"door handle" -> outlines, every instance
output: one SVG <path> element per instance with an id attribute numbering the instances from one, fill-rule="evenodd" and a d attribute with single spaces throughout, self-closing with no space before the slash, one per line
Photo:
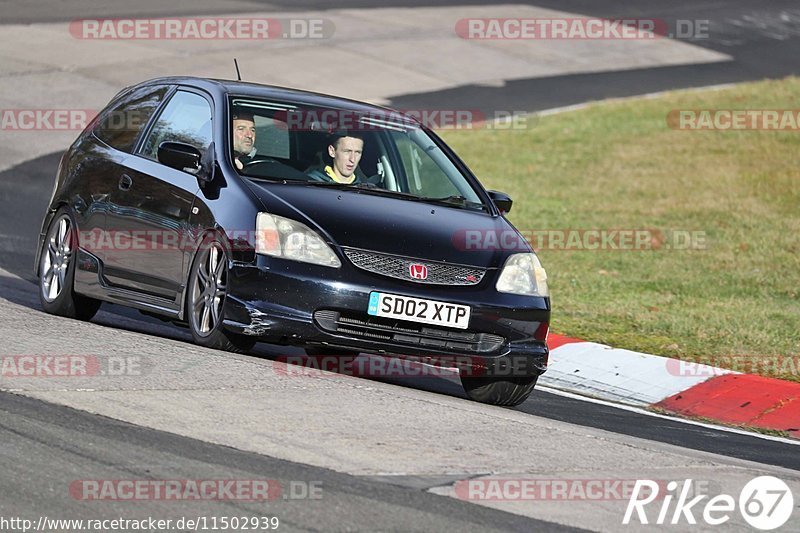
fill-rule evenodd
<path id="1" fill-rule="evenodd" d="M 131 177 L 126 174 L 123 174 L 120 179 L 119 182 L 119 189 L 123 191 L 127 191 L 131 188 L 133 181 Z"/>

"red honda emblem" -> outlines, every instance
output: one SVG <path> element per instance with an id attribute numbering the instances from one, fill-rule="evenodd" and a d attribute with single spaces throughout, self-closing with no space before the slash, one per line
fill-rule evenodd
<path id="1" fill-rule="evenodd" d="M 423 280 L 427 279 L 428 275 L 428 269 L 425 265 L 421 264 L 414 263 L 409 265 L 409 269 L 410 275 L 413 279 Z"/>

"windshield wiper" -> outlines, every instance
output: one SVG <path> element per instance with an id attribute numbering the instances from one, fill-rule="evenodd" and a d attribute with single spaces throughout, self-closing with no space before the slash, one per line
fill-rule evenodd
<path id="1" fill-rule="evenodd" d="M 300 182 L 305 185 L 327 187 L 341 189 L 348 189 L 352 188 L 361 189 L 371 189 L 378 188 L 377 184 L 369 183 L 341 183 L 333 181 L 318 181 L 315 180 L 311 181 Z"/>
<path id="2" fill-rule="evenodd" d="M 303 180 L 292 179 L 283 177 L 271 176 L 259 176 L 241 175 L 244 177 L 251 180 L 260 181 L 264 181 L 268 182 L 277 183 L 298 182 Z"/>
<path id="3" fill-rule="evenodd" d="M 423 201 L 427 199 L 414 194 L 400 191 L 385 189 L 375 184 L 362 182 L 358 183 L 347 184 L 335 182 L 309 181 L 301 183 L 305 184 L 303 185 L 333 188 L 343 190 L 354 189 L 358 192 L 387 196 L 417 201 Z"/>
<path id="4" fill-rule="evenodd" d="M 452 195 L 447 197 L 437 198 L 423 198 L 425 201 L 468 208 L 473 209 L 479 209 L 484 210 L 485 208 L 483 204 L 479 202 L 468 201 L 464 196 L 458 195 Z"/>

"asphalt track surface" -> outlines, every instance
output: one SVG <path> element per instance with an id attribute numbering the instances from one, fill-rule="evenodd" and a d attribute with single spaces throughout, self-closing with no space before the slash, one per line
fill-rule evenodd
<path id="1" fill-rule="evenodd" d="M 0 495 L 1 515 L 41 515 L 43 509 L 67 517 L 79 507 L 74 501 L 48 495 L 56 484 L 73 481 L 77 476 L 115 478 L 212 478 L 256 476 L 268 471 L 272 477 L 296 480 L 323 480 L 326 488 L 325 506 L 303 504 L 302 513 L 292 512 L 294 502 L 278 500 L 269 512 L 292 517 L 292 529 L 325 530 L 334 518 L 338 529 L 369 530 L 377 523 L 387 529 L 529 530 L 534 528 L 559 529 L 556 524 L 541 522 L 418 491 L 243 452 L 83 413 L 71 409 L 4 393 L 0 395 L 0 431 L 4 445 L 0 462 L 5 473 Z M 466 105 L 532 111 L 598 99 L 680 88 L 786 76 L 800 72 L 800 30 L 782 26 L 783 38 L 777 40 L 766 22 L 780 20 L 779 11 L 796 9 L 794 2 L 709 2 L 687 6 L 680 2 L 644 1 L 555 1 L 522 2 L 595 16 L 632 16 L 712 20 L 711 39 L 693 43 L 729 54 L 735 58 L 732 62 L 510 81 L 503 87 L 466 86 L 433 93 L 396 95 L 391 103 L 404 108 Z M 800 457 L 796 446 L 645 415 L 538 391 L 517 410 L 528 414 L 738 458 L 800 470 Z M 49 194 L 59 154 L 49 154 L 0 173 L 0 234 L 14 237 L 0 257 L 0 267 L 30 281 L 36 238 Z M 99 5 L 91 1 L 75 1 L 55 12 L 46 1 L 31 1 L 10 8 L 2 2 L 3 23 L 59 21 L 91 16 L 145 16 L 260 11 L 271 6 L 281 10 L 324 9 L 332 4 L 318 1 L 252 2 L 124 2 L 116 0 Z M 121 308 L 108 306 L 138 332 L 186 339 L 186 332 Z M 195 515 L 254 514 L 256 510 L 243 504 L 205 503 L 193 510 Z M 376 7 L 375 1 L 337 1 L 336 7 Z M 463 394 L 447 383 L 433 384 L 433 391 L 457 396 Z M 150 503 L 145 514 L 168 518 L 175 509 L 154 509 Z M 420 6 L 426 2 L 388 2 L 380 6 Z M 489 4 L 465 0 L 438 4 Z M 133 517 L 130 505 L 119 511 Z M 331 509 L 341 508 L 341 516 L 331 516 Z M 744 19 L 763 23 L 734 24 Z M 80 517 L 91 518 L 82 507 Z M 104 507 L 103 515 L 116 509 Z"/>
<path id="2" fill-rule="evenodd" d="M 579 531 L 573 528 L 523 517 L 424 492 L 232 449 L 149 429 L 8 393 L 0 393 L 0 430 L 3 446 L 0 462 L 3 469 L 3 482 L 0 486 L 0 516 L 26 517 L 35 521 L 42 515 L 67 519 L 99 519 L 120 516 L 134 520 L 148 517 L 177 520 L 183 517 L 258 516 L 279 517 L 281 530 L 306 531 L 372 531 L 378 523 L 383 531 L 461 531 L 492 532 L 544 529 L 548 531 Z M 263 480 L 266 476 L 282 488 L 279 496 L 267 502 L 217 501 L 181 503 L 166 501 L 106 501 L 100 506 L 75 499 L 63 489 L 77 479 L 220 479 Z M 324 490 L 324 499 L 295 498 L 306 494 L 306 488 Z"/>

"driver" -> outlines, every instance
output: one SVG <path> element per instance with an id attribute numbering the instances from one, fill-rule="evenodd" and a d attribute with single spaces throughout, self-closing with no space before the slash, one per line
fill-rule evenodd
<path id="1" fill-rule="evenodd" d="M 255 158 L 256 150 L 255 146 L 256 130 L 253 114 L 245 111 L 234 111 L 232 123 L 233 143 L 233 153 L 234 163 L 238 170 L 242 170 L 244 166 Z"/>

